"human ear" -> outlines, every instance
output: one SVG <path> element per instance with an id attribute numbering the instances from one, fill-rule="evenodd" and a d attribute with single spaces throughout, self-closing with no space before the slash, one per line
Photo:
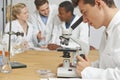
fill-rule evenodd
<path id="1" fill-rule="evenodd" d="M 20 16 L 19 14 L 16 14 L 16 15 L 17 20 Z"/>
<path id="2" fill-rule="evenodd" d="M 102 2 L 102 0 L 95 0 L 95 5 L 99 8 L 101 8 Z"/>

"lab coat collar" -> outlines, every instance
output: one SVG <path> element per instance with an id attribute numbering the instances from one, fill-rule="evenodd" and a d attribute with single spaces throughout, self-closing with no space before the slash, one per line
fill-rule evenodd
<path id="1" fill-rule="evenodd" d="M 111 33 L 114 29 L 112 28 L 116 28 L 115 27 L 120 21 L 119 22 L 120 18 L 119 20 L 120 16 L 120 9 L 114 16 L 110 23 L 106 29 L 105 32 L 106 32 L 108 36 L 112 34 Z"/>

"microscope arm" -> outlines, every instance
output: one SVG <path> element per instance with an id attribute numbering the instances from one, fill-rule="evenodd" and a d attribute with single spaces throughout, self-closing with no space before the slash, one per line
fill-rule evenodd
<path id="1" fill-rule="evenodd" d="M 88 54 L 89 50 L 89 44 L 88 44 L 84 42 L 79 40 L 80 39 L 75 39 L 71 37 L 69 38 L 71 39 L 75 42 L 80 45 L 81 51 L 82 49 L 83 54 Z"/>

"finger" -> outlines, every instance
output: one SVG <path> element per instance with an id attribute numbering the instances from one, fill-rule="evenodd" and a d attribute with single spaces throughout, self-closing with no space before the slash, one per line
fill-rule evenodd
<path id="1" fill-rule="evenodd" d="M 41 36 L 41 32 L 37 32 L 39 33 L 36 35 Z"/>
<path id="2" fill-rule="evenodd" d="M 80 71 L 76 69 L 76 73 L 77 73 L 80 78 L 81 76 L 81 72 Z"/>
<path id="3" fill-rule="evenodd" d="M 77 65 L 76 68 L 76 72 L 80 77 L 81 75 L 81 67 Z"/>
<path id="4" fill-rule="evenodd" d="M 77 55 L 76 57 L 78 60 L 79 61 L 85 61 L 81 56 Z"/>
<path id="5" fill-rule="evenodd" d="M 88 61 L 89 61 L 89 59 L 87 55 L 85 55 L 85 60 Z"/>

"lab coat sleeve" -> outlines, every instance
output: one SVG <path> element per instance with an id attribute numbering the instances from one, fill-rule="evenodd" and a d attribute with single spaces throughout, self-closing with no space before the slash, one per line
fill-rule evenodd
<path id="1" fill-rule="evenodd" d="M 38 26 L 39 26 L 37 21 L 35 19 L 35 15 L 32 15 L 30 16 L 28 21 L 33 25 L 33 43 L 35 47 L 37 47 L 39 42 L 38 38 L 37 40 L 37 35 L 39 31 Z"/>
<path id="2" fill-rule="evenodd" d="M 60 30 L 58 27 L 60 26 L 57 25 L 55 26 L 54 27 L 52 34 L 52 38 L 50 42 L 51 43 L 57 44 L 60 45 L 59 42 L 60 44 L 59 40 L 60 41 L 59 39 L 60 33 L 59 34 Z"/>
<path id="3" fill-rule="evenodd" d="M 37 17 L 34 12 L 34 15 L 30 15 L 29 19 L 27 20 L 33 25 L 34 33 L 37 34 L 38 33 L 40 29 L 39 28 L 39 21 L 37 21 L 36 17 L 37 19 Z"/>
<path id="4" fill-rule="evenodd" d="M 10 25 L 9 27 L 10 23 L 8 22 L 5 27 L 5 32 L 4 30 L 5 34 L 4 33 L 3 37 L 2 41 L 8 44 L 9 40 L 9 35 L 5 33 L 9 32 Z M 16 39 L 17 38 L 16 35 L 12 35 L 11 37 L 11 41 L 14 42 Z M 17 32 L 16 27 L 12 27 L 11 29 L 12 30 L 10 31 Z M 12 26 L 13 26 L 13 25 L 12 24 Z"/>
<path id="5" fill-rule="evenodd" d="M 100 68 L 99 67 L 99 60 L 96 61 L 91 63 L 92 67 Z"/>
<path id="6" fill-rule="evenodd" d="M 57 36 L 58 32 L 57 34 L 58 31 L 57 26 L 58 25 L 54 26 L 52 34 L 52 37 L 49 43 L 56 43 Z"/>
<path id="7" fill-rule="evenodd" d="M 39 41 L 37 38 L 37 33 L 35 33 L 36 31 L 34 29 L 33 34 L 33 43 L 35 47 L 38 47 Z"/>
<path id="8" fill-rule="evenodd" d="M 34 14 L 29 16 L 28 22 L 30 22 L 33 26 L 33 30 L 35 28 L 36 29 L 39 25 L 38 26 L 38 21 L 36 20 L 37 16 L 35 14 L 34 12 Z"/>
<path id="9" fill-rule="evenodd" d="M 31 38 L 28 42 L 29 48 L 34 48 L 34 45 L 33 40 L 31 35 Z"/>
<path id="10" fill-rule="evenodd" d="M 62 23 L 58 17 L 57 14 L 55 18 L 54 16 L 54 25 L 53 26 L 52 37 L 49 43 L 52 43 L 60 45 L 61 44 L 57 44 L 59 43 L 59 38 L 57 38 L 61 35 L 60 32 L 60 26 Z"/>
<path id="11" fill-rule="evenodd" d="M 33 48 L 34 47 L 34 43 L 33 38 L 34 40 L 33 36 L 34 30 L 33 29 L 33 25 L 31 23 L 27 22 L 29 26 L 28 30 L 27 39 L 25 40 L 28 40 L 29 48 Z"/>
<path id="12" fill-rule="evenodd" d="M 113 68 L 101 69 L 90 67 L 88 67 L 84 69 L 81 73 L 83 79 L 98 79 L 102 80 L 100 79 L 105 80 L 119 80 L 120 78 L 120 69 L 116 68 Z"/>

